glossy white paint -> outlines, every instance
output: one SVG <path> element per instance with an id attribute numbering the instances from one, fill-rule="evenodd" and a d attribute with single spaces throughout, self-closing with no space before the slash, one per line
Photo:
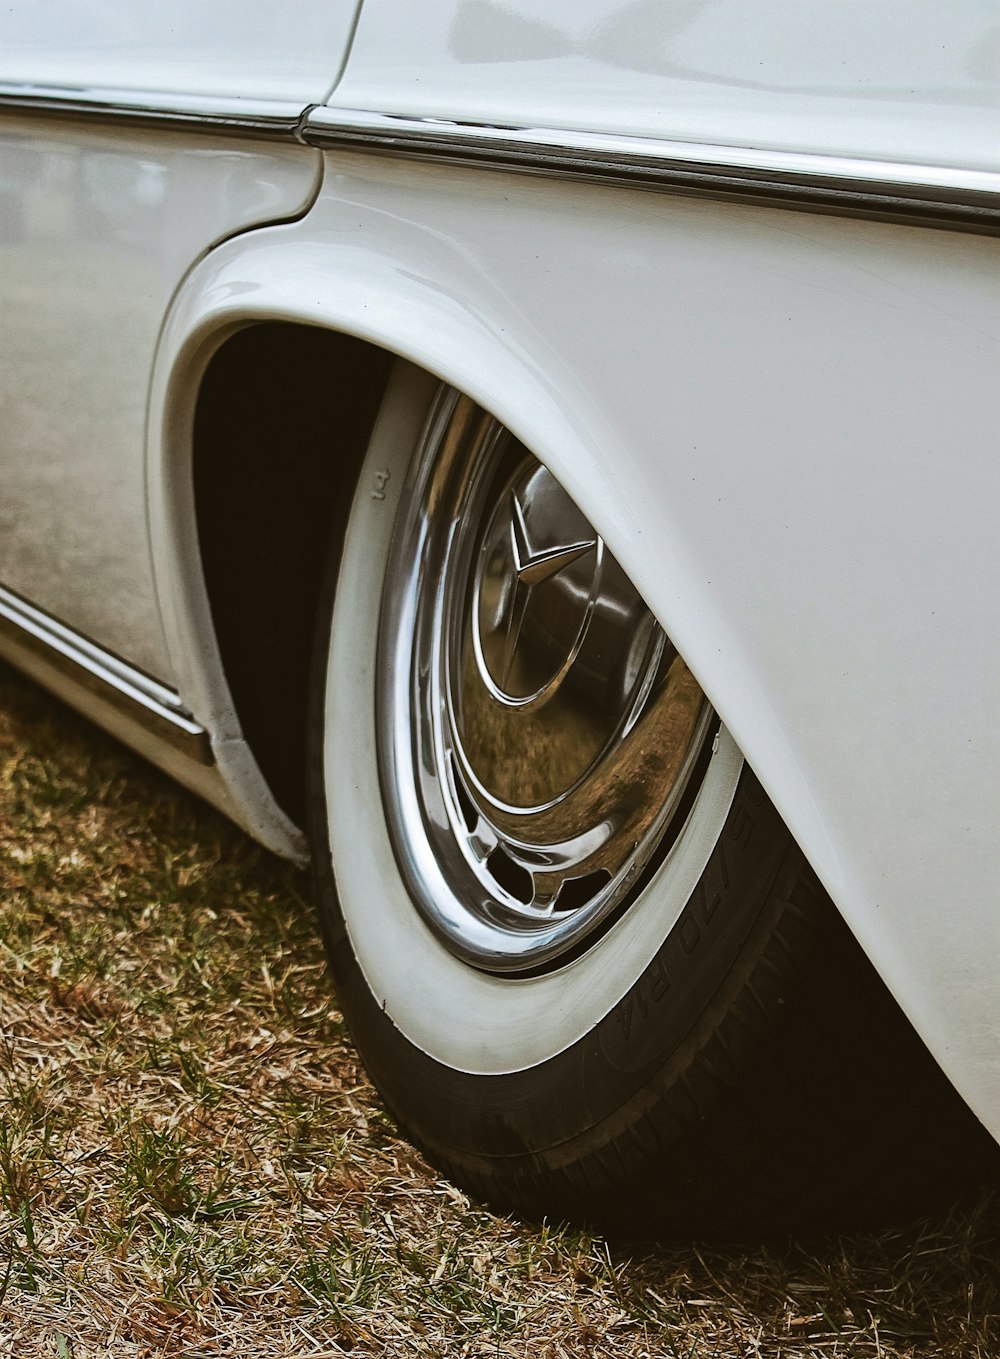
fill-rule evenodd
<path id="1" fill-rule="evenodd" d="M 487 168 L 517 169 L 520 162 L 527 173 L 669 189 L 668 174 L 685 174 L 689 186 L 701 185 L 702 196 L 750 196 L 767 197 L 767 186 L 784 188 L 786 201 L 804 186 L 871 195 L 867 215 L 899 220 L 932 198 L 940 203 L 989 205 L 994 211 L 1000 199 L 1000 172 L 945 165 L 842 156 L 808 151 L 764 150 L 743 144 L 724 145 L 637 136 L 534 127 L 498 127 L 485 124 L 362 112 L 327 105 L 311 108 L 301 127 L 306 143 L 330 150 L 384 151 L 394 156 Z"/>
<path id="2" fill-rule="evenodd" d="M 348 155 L 329 159 L 325 192 L 303 222 L 246 235 L 214 251 L 185 282 L 166 328 L 154 388 L 150 476 L 155 554 L 179 688 L 203 721 L 224 705 L 214 656 L 206 669 L 202 641 L 207 611 L 193 558 L 185 487 L 192 393 L 211 349 L 233 324 L 275 316 L 343 328 L 412 358 L 490 407 L 564 482 L 662 618 L 867 950 L 945 1068 L 993 1132 L 1000 1132 L 1000 1001 L 992 971 L 1000 945 L 995 844 L 1000 805 L 1000 737 L 995 726 L 1000 640 L 991 616 L 1000 583 L 995 510 L 999 494 L 996 379 L 1000 349 L 1000 245 L 992 239 L 773 211 Z"/>
<path id="3" fill-rule="evenodd" d="M 429 6 L 407 0 L 365 0 L 348 69 L 329 102 L 343 108 L 484 122 L 500 126 L 560 127 L 716 144 L 1000 170 L 1000 18 L 991 0 L 957 0 L 945 6 L 934 0 L 819 0 L 805 6 L 798 0 L 553 0 L 542 8 L 525 0 L 445 0 Z"/>
<path id="4" fill-rule="evenodd" d="M 0 486 L 0 582 L 167 683 L 173 678 L 160 627 L 148 543 L 143 455 L 148 385 L 162 319 L 174 292 L 195 260 L 218 241 L 255 223 L 285 218 L 304 210 L 317 186 L 319 155 L 307 149 L 210 136 L 194 138 L 7 115 L 0 126 Z"/>
<path id="5" fill-rule="evenodd" d="M 322 101 L 336 80 L 349 44 L 359 0 L 289 0 L 281 4 L 260 0 L 176 0 L 165 3 L 126 4 L 118 0 L 7 0 L 0 8 L 0 80 L 49 86 L 110 88 L 272 100 Z"/>

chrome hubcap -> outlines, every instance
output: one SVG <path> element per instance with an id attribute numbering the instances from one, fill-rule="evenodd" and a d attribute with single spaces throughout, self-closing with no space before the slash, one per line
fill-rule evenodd
<path id="1" fill-rule="evenodd" d="M 450 950 L 469 963 L 490 971 L 515 972 L 555 965 L 584 946 L 621 911 L 676 837 L 713 725 L 712 713 L 692 675 L 596 532 L 552 475 L 502 427 L 464 397 L 444 393 L 399 508 L 380 620 L 377 730 L 383 798 L 395 854 L 414 902 Z"/>

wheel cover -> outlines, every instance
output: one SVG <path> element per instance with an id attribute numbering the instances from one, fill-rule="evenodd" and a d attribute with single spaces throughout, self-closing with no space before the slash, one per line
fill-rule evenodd
<path id="1" fill-rule="evenodd" d="M 596 532 L 552 475 L 502 426 L 467 399 L 448 391 L 439 402 L 398 511 L 381 608 L 376 689 L 376 731 L 381 789 L 393 851 L 412 901 L 451 954 L 489 973 L 525 973 L 559 966 L 586 948 L 624 911 L 675 840 L 697 787 L 716 722 L 695 679 Z"/>

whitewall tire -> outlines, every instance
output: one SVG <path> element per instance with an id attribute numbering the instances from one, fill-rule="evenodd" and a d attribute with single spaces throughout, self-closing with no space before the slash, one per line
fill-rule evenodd
<path id="1" fill-rule="evenodd" d="M 602 543 L 546 470 L 490 417 L 416 368 L 398 364 L 361 470 L 343 544 L 332 561 L 318 649 L 312 726 L 312 830 L 321 912 L 342 1005 L 372 1076 L 399 1121 L 437 1165 L 483 1198 L 520 1212 L 578 1218 L 642 1233 L 791 1225 L 831 1207 L 866 1210 L 898 1200 L 923 1153 L 909 1127 L 911 1156 L 896 1153 L 914 1098 L 938 1136 L 967 1135 L 969 1121 L 840 921 L 728 733 Z M 868 1101 L 864 1119 L 853 1118 L 840 1096 L 844 1077 Z"/>

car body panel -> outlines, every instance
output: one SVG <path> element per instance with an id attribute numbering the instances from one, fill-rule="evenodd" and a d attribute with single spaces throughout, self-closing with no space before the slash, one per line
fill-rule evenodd
<path id="1" fill-rule="evenodd" d="M 431 7 L 367 0 L 344 79 L 329 93 L 350 40 L 353 6 L 325 7 L 332 27 L 319 42 L 320 5 L 252 16 L 243 45 L 230 3 L 213 9 L 230 74 L 218 76 L 192 47 L 204 7 L 170 6 L 188 25 L 175 49 L 149 29 L 114 51 L 67 38 L 68 65 L 30 41 L 5 50 L 0 79 L 22 81 L 18 113 L 4 113 L 1 178 L 13 208 L 0 241 L 3 437 L 0 583 L 169 683 L 210 736 L 216 764 L 200 767 L 96 705 L 81 705 L 225 809 L 273 849 L 300 857 L 302 836 L 274 803 L 240 731 L 214 638 L 196 540 L 189 458 L 198 383 L 213 352 L 240 326 L 274 318 L 335 328 L 385 347 L 459 387 L 503 420 L 563 481 L 669 630 L 865 948 L 951 1078 L 994 1133 L 1000 1134 L 996 827 L 1000 812 L 996 521 L 1000 263 L 995 222 L 968 215 L 950 232 L 893 221 L 929 184 L 997 200 L 999 46 L 993 8 L 981 1 L 814 5 L 807 22 L 792 1 L 553 4 L 542 22 L 521 1 L 443 0 Z M 572 134 L 659 140 L 655 148 L 604 146 L 599 178 L 669 150 L 670 164 L 697 168 L 694 187 L 591 185 Z M 502 153 L 515 161 L 518 129 L 548 129 L 565 154 L 524 163 L 533 176 L 464 165 L 455 141 L 470 131 L 502 131 Z M 810 200 L 799 156 L 835 185 L 859 173 L 888 184 L 863 221 L 792 210 Z M 297 144 L 324 126 L 306 105 L 326 100 L 327 133 L 361 109 L 381 119 L 381 153 L 329 150 L 318 199 L 319 152 Z M 727 200 L 746 165 L 783 173 L 780 211 Z M 408 161 L 393 149 L 392 120 L 445 129 L 444 148 Z M 78 120 L 52 118 L 60 97 L 30 87 L 62 81 L 92 93 Z M 266 138 L 280 122 L 286 147 L 213 132 L 210 119 L 256 119 Z M 287 26 L 269 77 L 256 24 Z M 278 108 L 209 109 L 207 97 L 278 99 Z M 53 7 L 17 4 L 14 19 L 40 15 L 35 37 L 51 32 Z M 94 88 L 126 84 L 134 95 L 93 99 Z M 191 120 L 194 132 L 163 128 L 165 116 Z"/>
<path id="2" fill-rule="evenodd" d="M 444 0 L 429 7 L 406 0 L 365 0 L 347 72 L 329 102 L 339 107 L 513 127 L 554 127 L 763 149 L 796 151 L 1000 170 L 1000 36 L 995 7 L 983 0 L 958 0 L 945 8 L 931 0 L 879 0 L 878 4 L 825 0 L 805 7 L 795 0 L 563 0 L 540 9 L 523 0 Z"/>
<path id="3" fill-rule="evenodd" d="M 1000 875 L 991 858 L 998 815 L 1000 744 L 990 716 L 997 699 L 1000 636 L 985 618 L 1000 585 L 995 529 L 998 492 L 995 379 L 1000 352 L 1000 246 L 992 239 L 465 170 L 394 164 L 382 157 L 328 156 L 325 191 L 301 223 L 246 235 L 214 252 L 186 281 L 166 329 L 155 386 L 150 476 L 155 552 L 180 688 L 207 720 L 224 684 L 204 668 L 204 590 L 192 569 L 185 453 L 198 377 L 214 347 L 235 325 L 270 316 L 334 327 L 376 342 L 428 368 L 487 406 L 552 468 L 602 534 L 678 644 L 862 943 L 946 1070 L 993 1132 L 1000 1131 L 999 1006 L 991 979 L 1000 933 L 995 904 Z"/>
<path id="4" fill-rule="evenodd" d="M 164 4 L 124 5 L 118 0 L 13 0 L 0 10 L 0 80 L 68 90 L 100 88 L 264 100 L 322 101 L 337 78 L 350 42 L 360 0 L 296 0 L 281 5 L 255 0 L 171 0 Z"/>
<path id="5" fill-rule="evenodd" d="M 163 681 L 173 678 L 161 631 L 149 554 L 143 465 L 147 390 L 163 315 L 187 270 L 212 244 L 255 223 L 292 216 L 304 209 L 317 188 L 318 154 L 310 150 L 221 136 L 193 141 L 179 134 L 7 116 L 0 142 L 0 181 L 11 185 L 0 241 L 0 400 L 4 429 L 0 450 L 0 582 Z"/>

